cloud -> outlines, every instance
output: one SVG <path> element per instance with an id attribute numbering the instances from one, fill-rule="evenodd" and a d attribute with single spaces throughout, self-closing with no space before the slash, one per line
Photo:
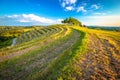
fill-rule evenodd
<path id="1" fill-rule="evenodd" d="M 57 19 L 57 22 L 60 22 L 64 20 L 65 19 Z"/>
<path id="2" fill-rule="evenodd" d="M 16 18 L 20 15 L 8 15 L 10 16 L 6 16 L 9 18 Z"/>
<path id="3" fill-rule="evenodd" d="M 93 4 L 92 6 L 91 4 L 91 8 L 98 9 L 101 7 L 96 4 Z"/>
<path id="4" fill-rule="evenodd" d="M 66 10 L 70 10 L 68 11 L 74 10 L 74 7 L 73 6 L 70 6 L 66 7 Z"/>
<path id="5" fill-rule="evenodd" d="M 80 12 L 88 14 L 88 13 L 92 13 L 93 14 L 93 12 L 97 10 L 102 9 L 102 5 L 100 3 L 94 4 L 96 3 L 89 3 L 89 0 L 85 1 L 87 0 L 83 1 L 75 0 L 59 0 L 59 2 L 61 6 L 64 10 L 65 11 L 73 11 Z M 101 13 L 95 13 L 94 15 L 106 15 L 103 13 L 99 14 Z"/>
<path id="6" fill-rule="evenodd" d="M 66 5 L 64 1 L 61 5 L 63 6 L 61 7 L 66 7 L 64 6 Z"/>
<path id="7" fill-rule="evenodd" d="M 54 20 L 49 19 L 42 17 L 32 14 L 22 14 L 21 16 L 23 21 L 26 22 L 34 22 L 47 23 L 54 23 Z M 20 21 L 21 21 L 21 20 L 20 19 Z"/>
<path id="8" fill-rule="evenodd" d="M 62 0 L 62 4 L 63 3 L 66 5 L 71 5 L 76 3 L 78 1 L 76 0 Z"/>
<path id="9" fill-rule="evenodd" d="M 54 24 L 61 23 L 62 19 L 58 19 L 54 20 L 56 19 L 51 19 L 39 16 L 38 16 L 34 14 L 23 14 L 19 15 L 7 15 L 0 17 L 0 25 L 5 24 L 11 23 L 12 24 L 24 24 L 28 25 L 26 24 L 35 25 L 45 25 Z"/>
<path id="10" fill-rule="evenodd" d="M 76 4 L 77 0 L 59 0 L 61 4 L 61 5 L 64 9 L 65 11 L 69 11 L 76 10 L 77 12 L 81 12 L 79 11 L 83 12 L 87 12 L 87 10 L 85 10 L 84 6 L 88 5 L 86 4 L 88 3 L 83 3 L 82 6 L 78 7 L 76 7 Z"/>
<path id="11" fill-rule="evenodd" d="M 75 3 L 78 1 L 76 0 L 59 0 L 61 5 L 64 9 L 66 11 L 70 11 L 75 9 Z"/>
<path id="12" fill-rule="evenodd" d="M 27 20 L 22 19 L 20 20 L 19 21 L 19 22 L 23 22 L 24 23 L 29 22 L 31 21 Z"/>
<path id="13" fill-rule="evenodd" d="M 105 26 L 120 26 L 120 15 L 117 16 L 113 15 L 105 16 L 107 15 L 102 15 L 100 16 L 89 16 L 81 18 L 82 22 L 87 25 L 92 25 Z"/>
<path id="14" fill-rule="evenodd" d="M 87 12 L 87 10 L 85 10 L 84 6 L 81 6 L 77 8 L 77 12 L 81 12 L 79 11 L 83 12 Z"/>
<path id="15" fill-rule="evenodd" d="M 102 12 L 97 12 L 92 14 L 96 15 L 106 15 L 106 13 Z"/>

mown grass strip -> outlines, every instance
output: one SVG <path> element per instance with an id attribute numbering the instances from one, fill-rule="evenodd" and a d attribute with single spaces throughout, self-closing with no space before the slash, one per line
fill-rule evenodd
<path id="1" fill-rule="evenodd" d="M 75 45 L 74 45 L 70 51 L 67 51 L 69 52 L 65 54 L 71 53 L 71 55 L 67 55 L 65 56 L 69 58 L 65 58 L 70 60 L 69 61 L 61 70 L 61 74 L 60 72 L 59 74 L 56 78 L 56 79 L 61 80 L 67 80 L 78 79 L 76 78 L 81 76 L 81 73 L 79 72 L 80 68 L 75 66 L 77 63 L 83 56 L 87 51 L 89 41 L 88 36 L 88 34 L 83 30 L 78 27 L 79 28 L 73 28 L 76 29 L 81 33 L 80 40 L 77 41 Z M 49 79 L 52 80 L 52 78 Z M 64 61 L 63 64 L 65 63 Z"/>
<path id="2" fill-rule="evenodd" d="M 13 58 L 9 60 L 0 63 L 0 74 L 1 74 L 1 77 L 2 79 L 6 79 L 7 76 L 9 80 L 11 80 L 11 79 L 19 79 L 19 76 L 23 75 L 26 76 L 24 74 L 26 74 L 27 75 L 27 73 L 30 73 L 28 72 L 26 73 L 26 71 L 23 70 L 28 66 L 29 66 L 29 64 L 32 64 L 32 62 L 36 61 L 37 59 L 40 59 L 42 57 L 45 57 L 41 55 L 42 54 L 42 51 L 45 51 L 53 46 L 57 46 L 58 44 L 61 44 L 61 42 L 64 42 L 65 40 L 64 39 L 66 39 L 66 38 L 64 38 L 66 36 L 62 37 L 62 35 L 64 34 L 64 31 L 60 34 L 61 36 L 60 37 L 59 36 L 57 40 L 54 41 L 54 39 L 53 38 L 51 38 L 54 41 L 54 43 L 53 42 L 49 44 L 43 46 L 43 47 L 34 50 L 25 54 L 17 57 L 15 58 Z M 22 74 L 20 74 L 22 70 Z M 62 37 L 61 39 L 60 37 Z M 18 75 L 19 73 L 20 75 Z M 53 44 L 55 44 L 53 45 Z M 40 55 L 38 56 L 38 55 Z M 15 67 L 13 68 L 13 67 Z M 26 67 L 24 68 L 24 67 Z M 66 33 L 65 33 L 66 34 Z M 58 35 L 57 35 L 58 36 Z M 55 37 L 55 36 L 54 36 Z M 36 68 L 35 68 L 36 69 Z M 10 73 L 9 73 L 10 72 Z M 23 77 L 22 77 L 23 78 Z"/>
<path id="3" fill-rule="evenodd" d="M 72 67 L 72 64 L 76 61 L 79 56 L 79 59 L 81 55 L 82 56 L 86 51 L 87 50 L 86 33 L 85 33 L 81 31 L 77 30 L 81 35 L 77 41 L 72 47 L 67 50 L 63 51 L 65 52 L 63 53 L 59 56 L 58 60 L 53 61 L 49 68 L 46 70 L 49 70 L 44 73 L 46 74 L 41 77 L 36 78 L 39 80 L 39 79 L 48 80 L 56 80 L 58 77 L 58 79 L 61 78 L 64 80 L 64 79 L 67 80 L 71 79 L 71 75 L 75 72 L 72 70 L 76 70 Z"/>
<path id="4" fill-rule="evenodd" d="M 46 39 L 48 38 L 46 37 L 50 37 L 50 34 L 52 36 L 59 33 L 60 35 L 62 31 L 61 29 L 60 31 L 52 32 L 51 30 L 51 33 L 41 36 L 36 39 L 29 41 L 19 45 L 17 45 L 13 47 L 8 48 L 4 48 L 0 50 L 1 54 L 5 54 L 5 55 L 10 53 L 24 49 L 34 45 L 38 44 L 42 41 Z M 27 36 L 26 35 L 26 37 L 27 37 Z M 3 51 L 4 51 L 4 52 L 3 53 Z"/>

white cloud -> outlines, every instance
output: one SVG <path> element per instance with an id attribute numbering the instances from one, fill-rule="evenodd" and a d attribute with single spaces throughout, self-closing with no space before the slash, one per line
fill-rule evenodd
<path id="1" fill-rule="evenodd" d="M 78 1 L 76 0 L 59 0 L 61 4 L 61 5 L 66 11 L 70 11 L 75 9 L 75 3 Z"/>
<path id="2" fill-rule="evenodd" d="M 21 17 L 23 18 L 22 21 L 24 18 L 24 21 L 29 22 L 34 22 L 47 23 L 54 23 L 54 20 L 49 19 L 42 17 L 32 14 L 22 14 Z"/>
<path id="3" fill-rule="evenodd" d="M 68 4 L 66 5 L 70 4 L 74 4 L 78 1 L 76 0 L 64 0 L 62 1 L 66 3 L 64 4 Z"/>
<path id="4" fill-rule="evenodd" d="M 87 12 L 87 10 L 85 10 L 84 6 L 81 6 L 77 8 L 77 12 L 81 12 L 79 11 L 83 12 Z"/>
<path id="5" fill-rule="evenodd" d="M 92 12 L 96 10 L 101 9 L 102 7 L 100 3 L 97 3 L 97 4 L 89 4 L 88 2 L 90 1 L 81 1 L 81 2 L 79 2 L 79 4 L 77 2 L 80 0 L 59 0 L 59 1 L 63 9 L 66 11 L 76 11 L 76 12 L 82 12 L 85 13 L 85 12 Z M 77 3 L 77 4 L 76 3 Z M 104 14 L 103 14 L 104 15 Z"/>
<path id="6" fill-rule="evenodd" d="M 9 15 L 6 17 L 11 18 L 15 18 L 20 16 L 18 15 L 14 14 L 16 15 Z"/>
<path id="7" fill-rule="evenodd" d="M 96 15 L 106 15 L 106 13 L 100 12 L 97 12 L 92 14 Z"/>
<path id="8" fill-rule="evenodd" d="M 65 19 L 57 19 L 57 22 L 60 22 L 64 20 Z"/>
<path id="9" fill-rule="evenodd" d="M 92 4 L 94 5 L 91 5 L 91 8 L 99 9 L 101 7 L 96 4 Z"/>
<path id="10" fill-rule="evenodd" d="M 120 14 L 119 16 L 111 15 L 107 16 L 103 15 L 101 16 L 90 16 L 84 17 L 81 19 L 84 24 L 88 25 L 92 25 L 105 26 L 120 26 Z"/>
<path id="11" fill-rule="evenodd" d="M 7 24 L 8 23 L 22 23 L 20 24 L 25 23 L 29 23 L 35 25 L 37 24 L 38 26 L 38 24 L 43 25 L 43 24 L 47 25 L 50 24 L 54 24 L 61 23 L 62 19 L 58 19 L 54 20 L 56 19 L 51 19 L 39 16 L 38 16 L 34 14 L 23 14 L 19 15 L 9 15 L 1 17 L 0 16 L 0 21 L 1 21 Z M 1 23 L 0 22 L 0 24 L 1 24 Z"/>
<path id="12" fill-rule="evenodd" d="M 27 22 L 31 22 L 23 19 L 22 19 L 17 21 L 25 23 Z"/>
<path id="13" fill-rule="evenodd" d="M 111 20 L 112 22 L 113 18 L 116 22 L 116 20 L 120 20 L 120 16 L 110 15 L 108 16 L 89 16 L 88 18 L 92 19 L 90 18 L 94 19 L 92 18 L 96 19 L 100 19 L 107 20 Z"/>
<path id="14" fill-rule="evenodd" d="M 68 11 L 74 10 L 74 7 L 73 6 L 70 6 L 66 7 L 66 10 L 70 10 Z"/>

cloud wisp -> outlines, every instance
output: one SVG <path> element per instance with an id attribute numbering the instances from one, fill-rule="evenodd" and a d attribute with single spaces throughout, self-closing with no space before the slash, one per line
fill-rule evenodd
<path id="1" fill-rule="evenodd" d="M 82 17 L 82 22 L 87 25 L 91 25 L 104 26 L 120 26 L 120 14 L 119 16 L 113 15 L 105 16 L 107 15 L 100 15 L 102 16 L 99 15 L 97 16 L 87 16 L 83 18 Z"/>
<path id="2" fill-rule="evenodd" d="M 23 23 L 27 24 L 38 25 L 47 25 L 52 24 L 61 23 L 61 20 L 63 19 L 58 19 L 56 20 L 43 17 L 35 15 L 36 14 L 22 14 L 20 15 L 8 15 L 0 17 L 1 24 L 0 22 L 1 26 L 3 22 L 4 23 L 7 23 L 5 24 L 12 22 L 10 23 L 14 23 L 25 24 Z"/>
<path id="3" fill-rule="evenodd" d="M 91 8 L 95 9 L 99 9 L 100 7 L 100 6 L 96 4 L 92 4 L 94 5 L 91 5 Z"/>
<path id="4" fill-rule="evenodd" d="M 68 6 L 67 8 L 66 6 L 66 10 L 70 11 L 76 9 L 72 6 Z"/>
<path id="5" fill-rule="evenodd" d="M 67 11 L 71 11 L 75 9 L 75 3 L 78 1 L 76 0 L 59 0 L 61 4 L 62 7 Z"/>
<path id="6" fill-rule="evenodd" d="M 100 12 L 97 12 L 93 13 L 93 15 L 106 15 L 108 13 Z"/>
<path id="7" fill-rule="evenodd" d="M 77 12 L 81 12 L 79 11 L 83 12 L 87 12 L 87 10 L 83 7 L 85 6 L 81 6 L 77 8 Z"/>
<path id="8" fill-rule="evenodd" d="M 98 10 L 102 7 L 100 5 L 96 4 L 87 4 L 87 2 L 82 2 L 78 4 L 76 3 L 79 1 L 75 0 L 59 0 L 60 3 L 62 7 L 65 11 L 76 11 L 78 14 L 79 12 L 86 13 L 87 12 L 88 13 L 92 11 Z"/>

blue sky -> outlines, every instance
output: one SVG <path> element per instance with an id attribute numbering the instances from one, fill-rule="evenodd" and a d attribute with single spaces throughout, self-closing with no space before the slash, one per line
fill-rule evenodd
<path id="1" fill-rule="evenodd" d="M 108 26 L 120 26 L 120 0 L 0 0 L 0 25 L 46 25 L 59 23 L 64 19 L 67 17 L 72 17 L 76 18 L 82 22 L 83 24 L 90 25 Z"/>

